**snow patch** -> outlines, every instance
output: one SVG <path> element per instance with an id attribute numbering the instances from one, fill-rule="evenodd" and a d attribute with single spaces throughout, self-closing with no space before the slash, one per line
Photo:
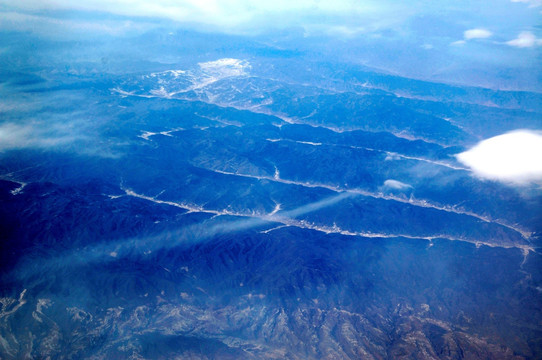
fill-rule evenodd
<path id="1" fill-rule="evenodd" d="M 20 183 L 20 186 L 17 188 L 10 191 L 11 194 L 13 195 L 17 195 L 21 193 L 26 185 L 28 185 L 25 183 Z"/>
<path id="2" fill-rule="evenodd" d="M 198 64 L 201 70 L 207 74 L 219 78 L 223 78 L 237 76 L 242 76 L 247 74 L 247 72 L 250 68 L 250 64 L 246 61 L 237 59 L 229 58 L 225 58 L 214 61 L 204 62 Z"/>

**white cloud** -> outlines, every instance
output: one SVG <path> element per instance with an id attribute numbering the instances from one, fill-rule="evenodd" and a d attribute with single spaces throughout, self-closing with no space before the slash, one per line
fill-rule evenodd
<path id="1" fill-rule="evenodd" d="M 467 41 L 475 39 L 485 39 L 490 37 L 494 34 L 490 31 L 485 29 L 479 28 L 473 28 L 475 29 L 471 29 L 464 31 L 463 36 L 463 40 L 461 40 L 455 41 L 449 44 L 452 46 L 460 46 L 465 45 Z"/>
<path id="2" fill-rule="evenodd" d="M 489 30 L 478 28 L 474 28 L 476 29 L 470 29 L 465 31 L 464 34 L 464 38 L 465 40 L 478 39 L 482 39 L 491 37 L 493 35 L 492 32 L 488 31 Z"/>
<path id="3" fill-rule="evenodd" d="M 404 190 L 412 188 L 412 186 L 408 184 L 396 180 L 390 179 L 389 179 L 385 181 L 383 185 L 388 188 L 399 190 Z"/>
<path id="4" fill-rule="evenodd" d="M 524 31 L 519 34 L 517 38 L 506 42 L 507 45 L 522 48 L 537 46 L 538 46 L 542 45 L 542 39 L 538 39 L 533 33 L 528 31 Z"/>
<path id="5" fill-rule="evenodd" d="M 526 183 L 534 181 L 542 181 L 542 131 L 517 130 L 482 141 L 471 149 L 457 155 L 457 159 L 470 168 L 478 177 L 512 183 Z"/>

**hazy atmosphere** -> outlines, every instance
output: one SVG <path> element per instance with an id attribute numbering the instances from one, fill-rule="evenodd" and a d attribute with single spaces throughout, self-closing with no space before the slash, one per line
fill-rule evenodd
<path id="1" fill-rule="evenodd" d="M 448 1 L 196 1 L 170 0 L 0 1 L 0 358 L 114 359 L 542 359 L 542 0 Z"/>

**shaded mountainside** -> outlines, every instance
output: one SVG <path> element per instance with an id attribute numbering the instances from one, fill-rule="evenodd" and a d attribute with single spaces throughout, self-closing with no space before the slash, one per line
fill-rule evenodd
<path id="1" fill-rule="evenodd" d="M 2 110 L 2 128 L 16 135 L 0 151 L 0 272 L 0 358 L 74 358 L 331 359 L 533 359 L 542 357 L 541 264 L 542 196 L 535 186 L 519 188 L 475 177 L 454 156 L 480 139 L 517 128 L 541 128 L 539 95 L 447 86 L 348 69 L 350 76 L 334 71 L 330 64 L 312 64 L 323 71 L 309 74 L 300 64 L 285 69 L 280 61 L 270 75 L 271 58 L 206 60 L 181 68 L 95 77 L 42 72 L 1 76 L 5 88 L 18 94 Z"/>
<path id="2" fill-rule="evenodd" d="M 124 259 L 111 259 L 77 267 L 77 276 L 57 276 L 44 278 L 39 272 L 45 270 L 50 274 L 69 271 L 71 265 L 58 263 L 37 266 L 34 273 L 26 274 L 25 285 L 30 288 L 18 299 L 3 299 L 3 337 L 9 341 L 4 354 L 38 354 L 107 357 L 139 355 L 146 358 L 167 358 L 175 354 L 208 358 L 398 358 L 515 358 L 532 357 L 541 334 L 539 330 L 523 325 L 541 321 L 531 315 L 539 314 L 538 295 L 526 273 L 508 271 L 524 261 L 521 252 L 456 243 L 443 240 L 435 241 L 431 247 L 427 243 L 405 239 L 374 240 L 285 228 L 268 233 L 249 231 L 218 237 L 204 244 L 180 246 L 173 250 L 162 250 L 147 254 L 143 249 Z M 539 274 L 539 255 L 531 255 L 522 266 L 525 272 Z M 35 340 L 19 330 L 21 322 L 30 328 Z M 10 335 L 15 335 L 19 343 L 14 343 Z M 499 262 L 499 271 L 495 271 L 495 262 Z"/>

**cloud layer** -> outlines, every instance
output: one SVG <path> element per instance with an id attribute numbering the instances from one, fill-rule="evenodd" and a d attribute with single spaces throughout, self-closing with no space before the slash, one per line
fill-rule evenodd
<path id="1" fill-rule="evenodd" d="M 525 183 L 542 181 L 542 132 L 538 131 L 518 130 L 484 140 L 471 149 L 457 155 L 457 159 L 464 164 L 472 169 L 475 174 L 482 178 L 520 184 Z"/>
<path id="2" fill-rule="evenodd" d="M 142 0 L 87 0 L 81 1 L 59 0 L 52 1 L 30 0 L 19 2 L 0 0 L 0 5 L 20 11 L 41 12 L 47 12 L 53 10 L 62 10 L 107 13 L 123 16 L 132 17 L 169 19 L 179 23 L 204 25 L 210 28 L 234 28 L 257 24 L 261 26 L 271 23 L 277 26 L 283 25 L 288 26 L 296 25 L 297 20 L 313 18 L 315 24 L 323 24 L 332 18 L 334 23 L 339 19 L 345 20 L 354 16 L 363 16 L 388 13 L 393 9 L 397 9 L 399 5 L 393 7 L 389 6 L 390 1 L 386 0 L 380 2 L 373 0 L 358 1 L 350 0 L 325 1 L 309 0 L 290 1 L 286 0 L 265 1 L 249 0 L 158 0 L 154 1 Z"/>
<path id="3" fill-rule="evenodd" d="M 520 3 L 525 3 L 529 4 L 529 7 L 537 7 L 542 5 L 542 0 L 511 0 L 511 2 Z"/>

